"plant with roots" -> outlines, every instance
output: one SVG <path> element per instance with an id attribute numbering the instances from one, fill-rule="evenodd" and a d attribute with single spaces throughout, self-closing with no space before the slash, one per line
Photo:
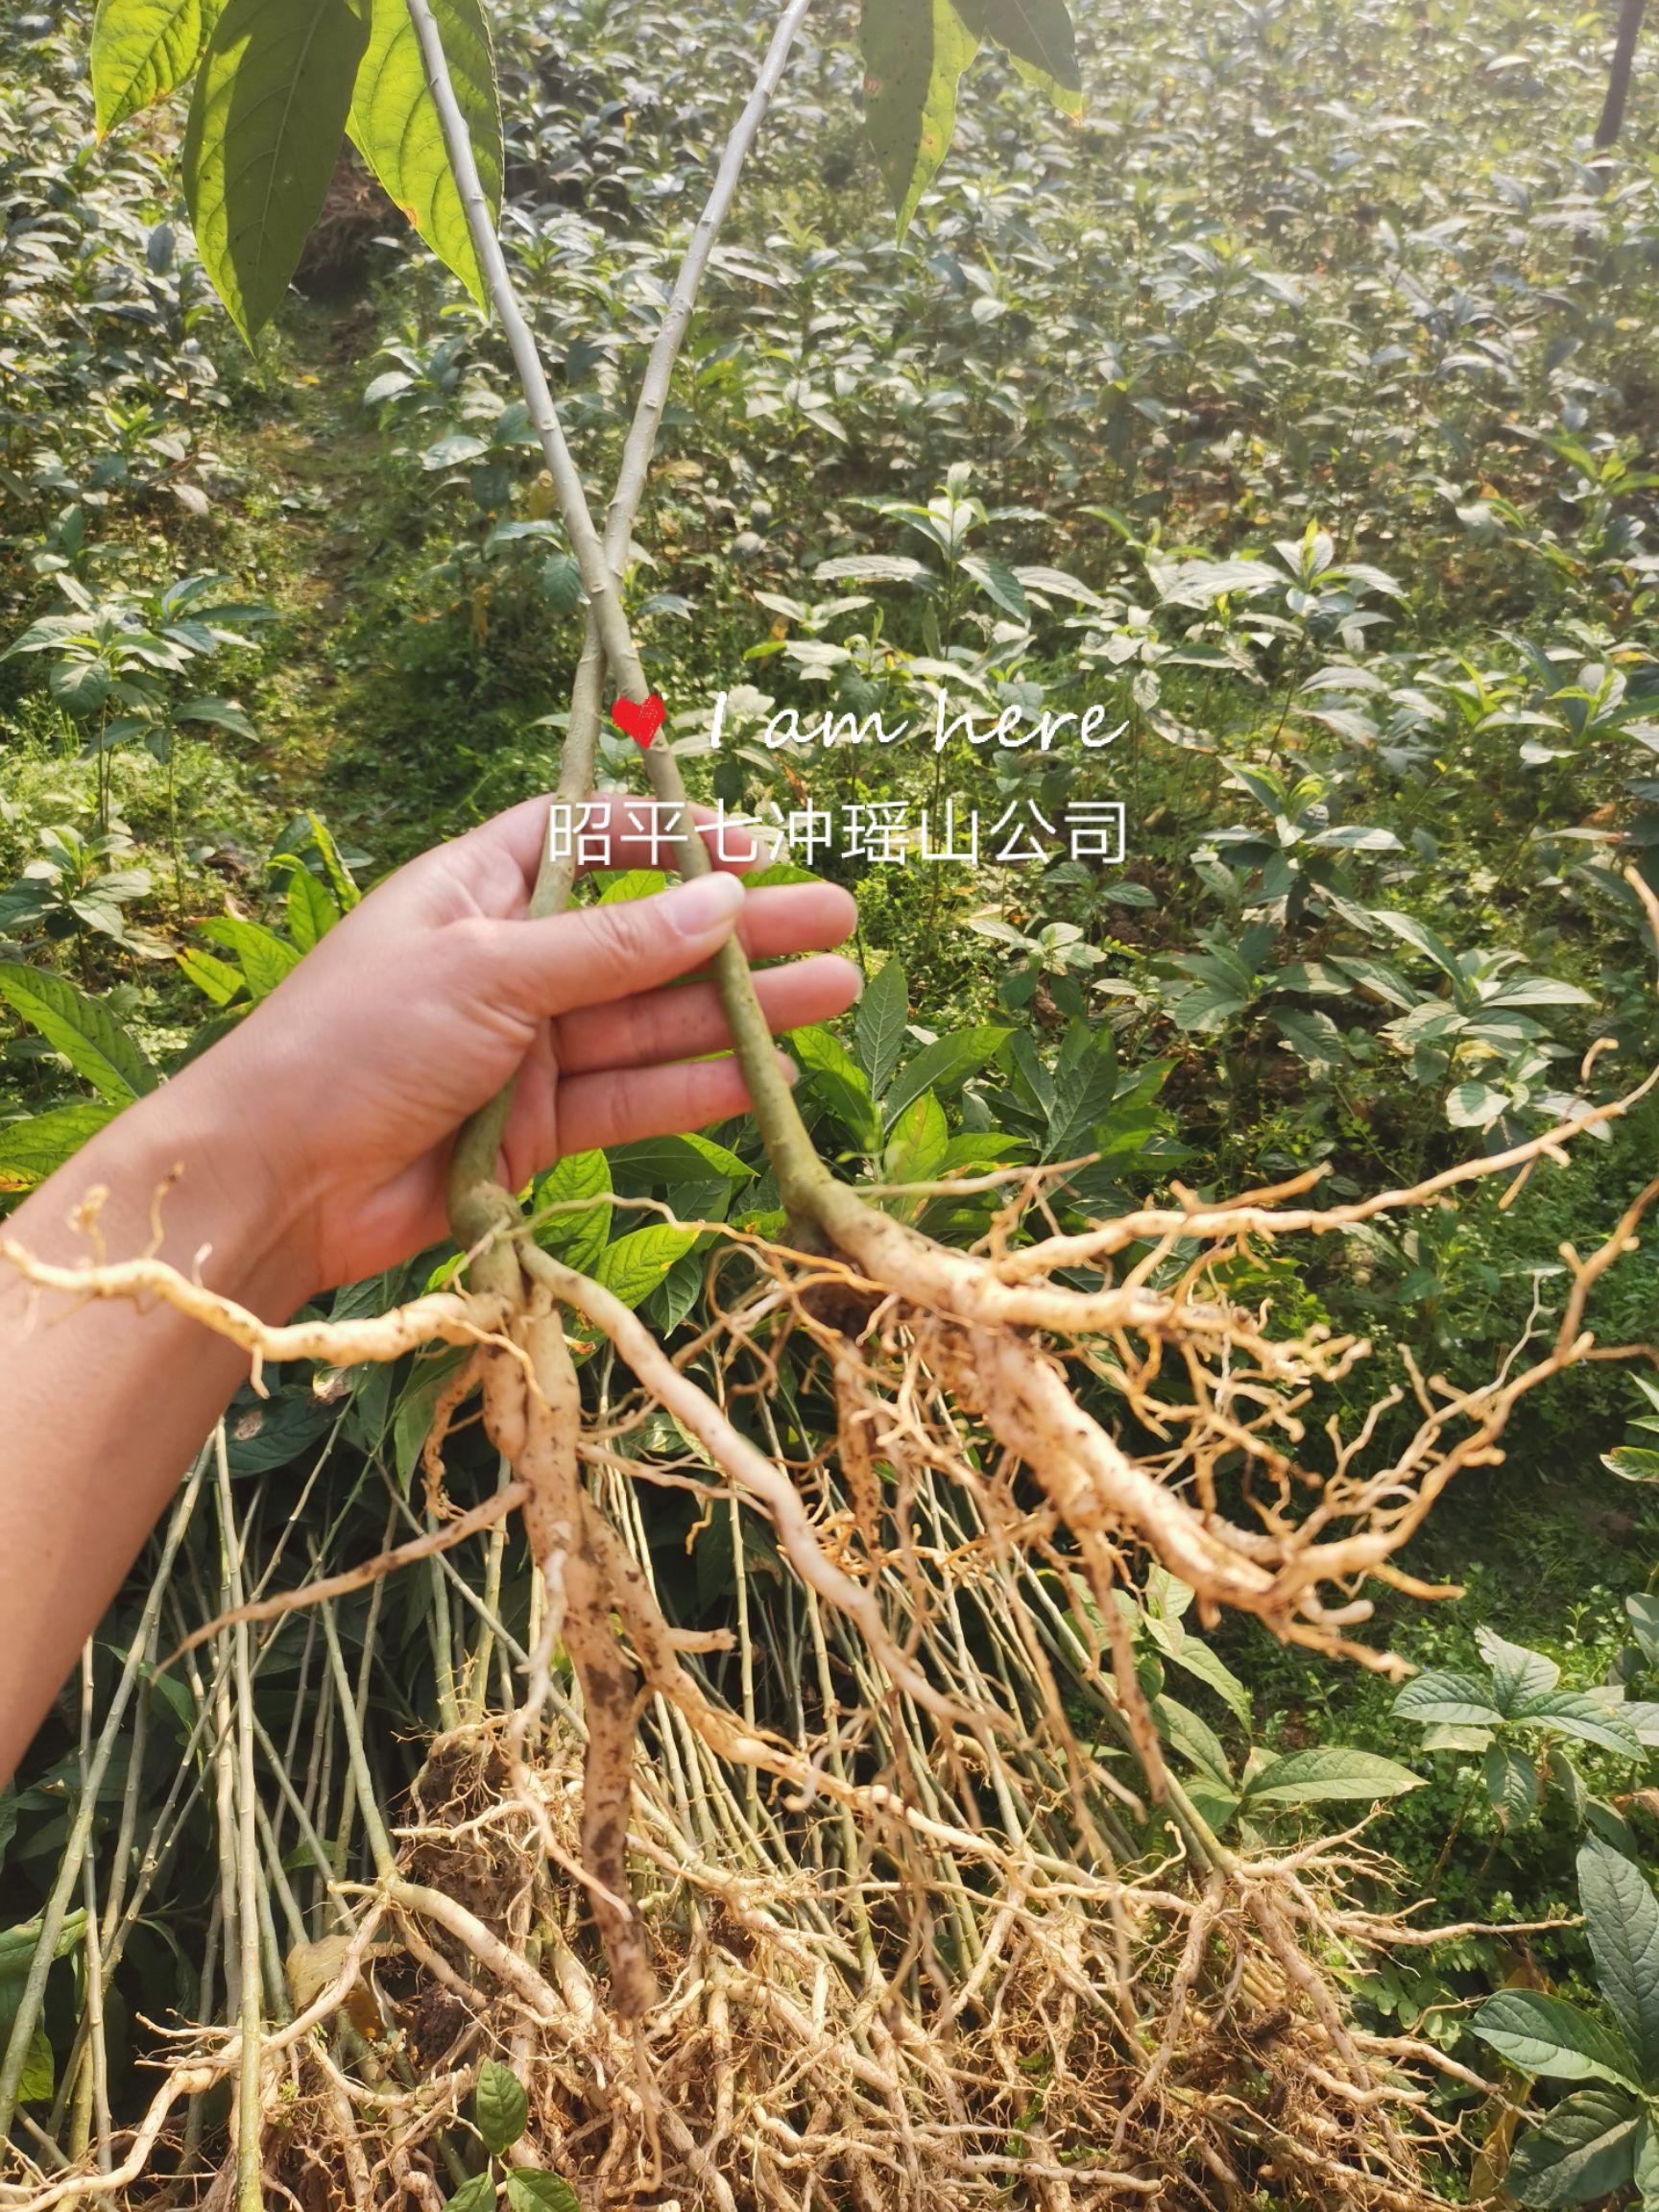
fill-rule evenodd
<path id="1" fill-rule="evenodd" d="M 717 986 L 791 1232 L 786 1245 L 724 1231 L 718 1325 L 675 1359 L 615 1294 L 547 1254 L 497 1169 L 510 1092 L 458 1132 L 448 1189 L 462 1284 L 372 1319 L 269 1327 L 152 1258 L 58 1269 L 0 1244 L 42 1291 L 171 1301 L 266 1360 L 356 1365 L 440 1342 L 466 1349 L 425 1450 L 438 1498 L 445 1431 L 473 1390 L 509 1475 L 492 1500 L 342 1576 L 236 1607 L 191 1643 L 327 1599 L 521 1513 L 541 1599 L 517 1710 L 434 1755 L 398 1850 L 358 1787 L 379 1880 L 292 1985 L 292 2018 L 269 2031 L 251 1974 L 236 2033 L 180 2055 L 122 2157 L 36 2186 L 35 2206 L 137 2183 L 179 2101 L 237 2076 L 239 2201 L 260 2200 L 262 2098 L 350 2002 L 386 1934 L 491 2028 L 538 2096 L 543 2150 L 606 2119 L 605 2203 L 673 2170 L 710 2205 L 813 2203 L 816 2170 L 857 2206 L 995 2203 L 1014 2178 L 1053 2207 L 1156 2195 L 1171 2176 L 1231 2203 L 1260 2184 L 1343 2204 L 1420 2200 L 1418 2142 L 1444 2126 L 1401 2068 L 1418 2060 L 1482 2083 L 1428 2046 L 1366 2035 L 1346 2017 L 1331 1964 L 1432 1933 L 1350 1909 L 1342 1885 L 1370 1860 L 1352 1840 L 1247 1854 L 1222 1843 L 1167 1766 L 1138 1666 L 1132 1598 L 1149 1561 L 1189 1591 L 1203 1624 L 1233 1607 L 1291 1641 L 1399 1674 L 1399 1662 L 1355 1641 L 1375 1583 L 1431 1597 L 1394 1559 L 1460 1469 L 1493 1462 L 1514 1407 L 1596 1347 L 1585 1314 L 1595 1284 L 1634 1238 L 1654 1188 L 1571 1273 L 1562 1315 L 1467 1393 L 1413 1367 L 1346 1433 L 1320 1405 L 1339 1384 L 1351 1404 L 1369 1346 L 1318 1330 L 1286 1339 L 1229 1291 L 1241 1257 L 1277 1238 L 1337 1235 L 1495 1174 L 1527 1175 L 1633 1101 L 1609 1102 L 1516 1149 L 1342 1208 L 1305 1203 L 1315 1175 L 1214 1205 L 1191 1196 L 1061 1230 L 1068 1165 L 906 1190 L 903 1200 L 1007 1186 L 988 1236 L 971 1252 L 937 1245 L 822 1163 L 781 1072 L 745 958 L 733 940 L 717 958 Z M 470 0 L 232 0 L 212 25 L 191 0 L 103 0 L 93 41 L 103 128 L 196 75 L 184 175 L 204 261 L 245 334 L 277 306 L 346 125 L 396 200 L 502 325 L 588 600 L 557 802 L 589 798 L 605 702 L 653 700 L 624 607 L 633 529 L 700 280 L 812 1 L 784 6 L 668 298 L 603 527 L 595 518 L 496 232 L 501 151 L 487 23 Z M 629 1440 L 657 1407 L 685 1441 L 675 1479 L 771 1524 L 818 1674 L 794 1739 L 715 1701 L 688 1659 L 711 1641 L 669 1625 L 652 1586 Z M 866 0 L 862 32 L 872 132 L 903 226 L 948 150 L 958 77 L 987 38 L 1070 106 L 1079 81 L 1063 0 Z M 435 2202 L 434 2162 L 477 2071 L 395 2093 L 347 2080 L 334 2055 L 306 2097 L 354 2202 L 387 2184 Z M 767 1388 L 785 1355 L 816 1377 L 831 1431 L 806 1463 L 787 1458 Z M 3 2135 L 71 1889 L 48 1911 L 0 2081 Z M 572 1318 L 635 1379 L 630 1404 L 588 1404 L 567 1336 Z M 588 1898 L 610 1969 L 603 2002 L 551 1899 L 558 1881 Z M 690 820 L 678 760 L 661 733 L 641 753 L 652 794 Z M 631 1886 L 629 1853 L 684 1904 L 671 1944 Z M 1207 2035 L 1274 2089 L 1245 2097 L 1190 2060 Z M 558 913 L 574 886 L 550 839 L 529 911 Z M 1148 1799 L 1159 1808 L 1166 1863 L 1137 1872 Z M 642 1768 L 635 1737 L 647 1713 L 662 1758 Z M 688 828 L 680 872 L 710 866 Z M 497 1894 L 500 1923 L 460 1899 Z"/>

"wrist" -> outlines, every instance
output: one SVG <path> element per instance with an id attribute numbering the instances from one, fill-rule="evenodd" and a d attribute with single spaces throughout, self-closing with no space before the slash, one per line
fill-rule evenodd
<path id="1" fill-rule="evenodd" d="M 149 1252 L 268 1319 L 283 1320 L 314 1292 L 304 1245 L 283 1202 L 274 1145 L 262 1142 L 257 1120 L 234 1087 L 223 1081 L 209 1055 L 123 1112 L 74 1157 L 30 1200 L 27 1242 L 45 1233 L 58 1244 L 73 1242 L 77 1259 L 91 1257 L 88 1241 L 63 1226 L 71 1210 L 94 1188 L 107 1191 L 98 1215 L 98 1231 L 110 1259 Z"/>

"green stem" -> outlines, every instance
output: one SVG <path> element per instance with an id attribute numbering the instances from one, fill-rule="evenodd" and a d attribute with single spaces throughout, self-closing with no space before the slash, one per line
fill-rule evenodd
<path id="1" fill-rule="evenodd" d="M 1431 1886 L 1437 1881 L 1460 1834 L 1481 1781 L 1480 1773 L 1478 1768 L 1459 1805 L 1453 1824 L 1431 1871 L 1429 1882 Z"/>
<path id="2" fill-rule="evenodd" d="M 236 2212 L 263 2212 L 261 2075 L 262 2071 L 263 2015 L 261 1906 L 264 1900 L 258 1844 L 250 1631 L 245 1619 L 231 1629 L 236 1700 L 236 1883 L 241 2044 L 237 2103 L 236 2161 Z M 238 1611 L 244 1604 L 243 1534 L 236 1526 L 223 1421 L 215 1434 L 226 1589 L 229 1609 Z"/>

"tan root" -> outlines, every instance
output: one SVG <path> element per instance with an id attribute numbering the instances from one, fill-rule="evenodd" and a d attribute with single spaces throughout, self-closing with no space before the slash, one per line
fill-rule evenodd
<path id="1" fill-rule="evenodd" d="M 1053 1224 L 1041 1177 L 1015 1189 L 982 1255 L 944 1251 L 837 1185 L 813 1194 L 835 1249 L 811 1259 L 735 1234 L 724 1263 L 741 1284 L 720 1325 L 673 1360 L 625 1303 L 538 1248 L 507 1193 L 480 1189 L 468 1285 L 371 1320 L 271 1327 L 154 1258 L 60 1268 L 1 1240 L 0 1253 L 43 1295 L 166 1301 L 266 1361 L 303 1358 L 346 1368 L 443 1342 L 469 1355 L 441 1400 L 426 1455 L 429 1504 L 442 1505 L 443 1438 L 471 1386 L 512 1475 L 487 1502 L 325 1583 L 241 1604 L 180 1647 L 346 1594 L 522 1513 L 539 1590 L 539 1627 L 518 1709 L 439 1740 L 397 1862 L 380 1839 L 381 1879 L 327 1988 L 258 2049 L 258 2080 L 295 2090 L 266 2160 L 333 2173 L 355 2207 L 391 2188 L 434 2208 L 445 2193 L 438 2147 L 486 2051 L 508 2051 L 533 2093 L 534 2158 L 583 2177 L 592 2205 L 622 2205 L 677 2175 L 711 2205 L 957 2208 L 1000 2202 L 1016 2177 L 1042 2206 L 1115 2205 L 1171 2187 L 1238 2203 L 1259 2189 L 1344 2207 L 1417 2205 L 1422 2146 L 1445 2130 L 1425 2101 L 1425 2067 L 1483 2086 L 1426 2043 L 1357 2032 L 1331 1981 L 1330 1960 L 1433 1933 L 1366 1916 L 1344 1892 L 1361 1861 L 1350 1839 L 1272 1859 L 1222 1845 L 1169 1770 L 1137 1675 L 1123 1602 L 1147 1556 L 1190 1587 L 1206 1622 L 1233 1607 L 1290 1639 L 1397 1672 L 1397 1660 L 1352 1640 L 1375 1582 L 1424 1592 L 1393 1560 L 1459 1470 L 1500 1460 L 1504 1424 L 1526 1394 L 1583 1359 L 1654 1355 L 1595 1342 L 1588 1301 L 1659 1194 L 1650 1185 L 1587 1260 L 1566 1246 L 1567 1296 L 1548 1340 L 1524 1339 L 1490 1384 L 1463 1393 L 1411 1366 L 1345 1434 L 1320 1403 L 1338 1383 L 1350 1399 L 1371 1347 L 1317 1330 L 1288 1337 L 1229 1295 L 1229 1275 L 1279 1236 L 1337 1234 L 1492 1173 L 1526 1173 L 1624 1099 L 1506 1154 L 1360 1206 L 1313 1212 L 1301 1182 L 1221 1206 L 1147 1209 L 1079 1235 L 1017 1239 L 1027 1216 Z M 735 1714 L 690 1661 L 728 1640 L 677 1632 L 658 1603 L 637 1497 L 628 1442 L 659 1407 L 689 1441 L 707 1510 L 761 1514 L 793 1578 L 796 1643 L 815 1655 L 790 1735 Z M 179 2105 L 246 2067 L 238 2036 L 195 2036 L 122 2154 L 21 2193 L 31 2209 L 137 2184 Z M 390 1912 L 398 1928 L 401 2034 L 421 2071 L 394 2095 L 380 2058 L 309 2037 L 358 1993 L 370 1932 Z M 789 1339 L 837 1449 L 789 1461 L 770 1404 Z M 562 1317 L 571 1311 L 609 1344 L 637 1395 L 586 1412 Z M 1147 1873 L 1144 1796 L 1157 1801 L 1171 1860 Z M 607 2002 L 593 1982 L 590 1923 L 610 1966 Z M 1103 1271 L 1094 1291 L 1052 1282 L 1081 1264 Z M 861 1315 L 856 1339 L 824 1317 L 829 1309 Z"/>

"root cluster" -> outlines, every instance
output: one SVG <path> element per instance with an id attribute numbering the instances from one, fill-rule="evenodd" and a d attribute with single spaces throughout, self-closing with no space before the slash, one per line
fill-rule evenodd
<path id="1" fill-rule="evenodd" d="M 1392 2054 L 1338 2047 L 1300 1982 L 1304 1946 L 1348 1941 L 1328 1903 L 1340 1865 L 1320 1856 L 1198 1882 L 1179 1857 L 1136 1880 L 1046 1862 L 1045 1821 L 966 1864 L 922 1847 L 891 1819 L 851 1843 L 838 1809 L 745 1808 L 696 1737 L 667 1716 L 635 1791 L 636 1861 L 645 1874 L 644 1932 L 663 1999 L 634 2040 L 596 1985 L 579 1896 L 541 1848 L 541 1819 L 573 1846 L 582 1790 L 569 1740 L 531 1771 L 537 1817 L 526 1816 L 498 1732 L 436 1744 L 388 1902 L 376 1994 L 391 2045 L 410 2059 L 417 2089 L 384 2107 L 334 2059 L 301 2066 L 263 2152 L 272 2180 L 310 2201 L 321 2163 L 337 2197 L 366 2169 L 370 2200 L 447 2194 L 441 2144 L 486 2056 L 511 2063 L 529 2093 L 532 2128 L 514 2157 L 569 2179 L 585 2206 L 656 2204 L 942 2212 L 1023 2201 L 1043 2207 L 1241 2202 L 1262 2185 L 1296 2200 L 1359 2205 L 1427 2202 L 1403 2127 L 1422 2099 L 1393 2069 Z M 1287 1972 L 1256 1918 L 1264 1899 L 1293 1946 Z M 347 2080 L 352 2133 L 343 2141 L 336 2079 Z"/>
<path id="2" fill-rule="evenodd" d="M 1595 1282 L 1634 1238 L 1650 1189 L 1588 1261 L 1572 1252 L 1564 1311 L 1475 1393 L 1415 1372 L 1345 1431 L 1321 1402 L 1361 1374 L 1369 1346 L 1316 1331 L 1288 1339 L 1227 1294 L 1237 1262 L 1281 1230 L 1337 1233 L 1368 1212 L 1438 1196 L 1438 1185 L 1325 1215 L 1290 1204 L 1300 1188 L 1131 1217 L 1082 1237 L 1019 1241 L 1041 1179 L 1015 1190 L 980 1251 L 947 1253 L 846 1191 L 828 1201 L 837 1248 L 814 1258 L 731 1235 L 709 1262 L 710 1332 L 673 1359 L 613 1294 L 551 1260 L 505 1205 L 471 1256 L 469 1289 L 351 1328 L 349 1345 L 307 1324 L 311 1358 L 395 1358 L 420 1330 L 476 1349 L 428 1444 L 428 1479 L 441 1499 L 444 1429 L 473 1386 L 512 1477 L 491 1503 L 327 1586 L 372 1577 L 520 1510 L 536 1569 L 538 1631 L 519 1709 L 439 1740 L 407 1824 L 299 2018 L 264 2045 L 263 2172 L 294 2202 L 444 2201 L 454 2183 L 457 2117 L 485 2056 L 511 2062 L 532 2101 L 523 2158 L 575 2181 L 584 2205 L 962 2207 L 1009 2200 L 1063 2208 L 1150 2199 L 1233 2206 L 1261 2187 L 1322 2204 L 1426 2202 L 1421 2162 L 1439 2128 L 1423 2083 L 1433 2051 L 1359 2034 L 1342 1999 L 1340 1971 L 1391 1934 L 1352 1901 L 1368 1862 L 1347 1843 L 1263 1856 L 1222 1844 L 1167 1767 L 1131 1647 L 1138 1587 L 1149 1559 L 1193 1590 L 1201 1618 L 1241 1608 L 1286 1637 L 1398 1671 L 1398 1661 L 1354 1640 L 1375 1581 L 1418 1590 L 1392 1559 L 1458 1469 L 1498 1459 L 1504 1422 L 1528 1390 L 1599 1349 L 1585 1321 Z M 690 1485 L 709 1513 L 762 1515 L 786 1573 L 764 1633 L 809 1662 L 758 1713 L 748 1612 L 737 1696 L 722 1638 L 674 1628 L 657 1600 L 639 1496 L 647 1480 Z M 0 1247 L 44 1291 L 168 1297 L 270 1357 L 292 1344 L 152 1262 L 63 1271 Z M 168 2136 L 174 2105 L 241 2063 L 235 2036 L 193 2042 L 111 2176 L 40 2180 L 34 2212 L 81 2189 L 131 2189 Z M 822 1443 L 778 1422 L 783 1358 L 823 1408 Z M 565 1329 L 609 1346 L 586 1407 Z M 352 2029 L 372 1941 L 378 1961 L 375 2037 Z M 303 1589 L 220 1620 L 265 1620 L 323 1594 Z M 1474 1171 L 1524 1170 L 1571 1130 Z M 663 1412 L 685 1448 L 661 1450 Z"/>

